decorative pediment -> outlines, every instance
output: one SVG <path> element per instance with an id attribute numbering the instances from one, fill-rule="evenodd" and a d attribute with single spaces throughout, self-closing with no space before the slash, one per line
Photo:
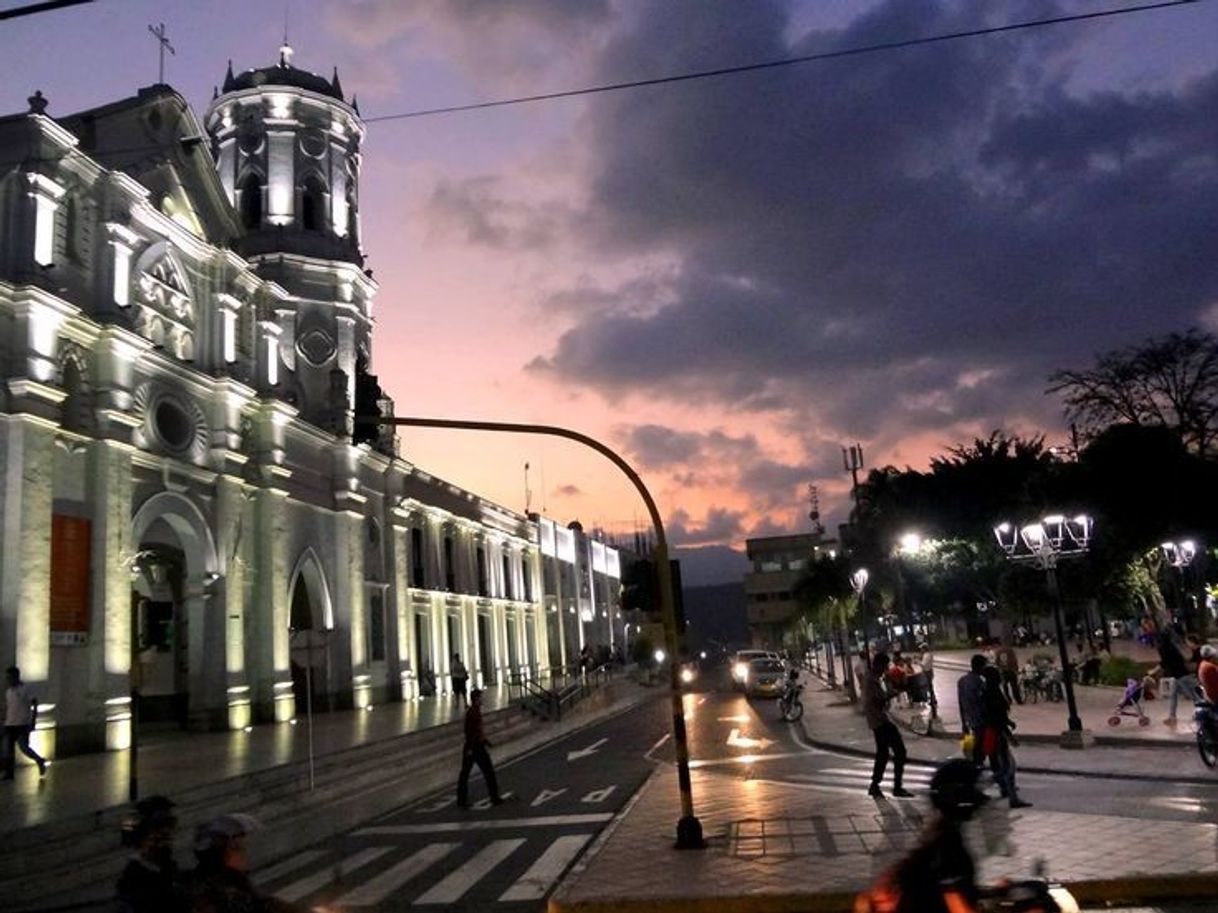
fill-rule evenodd
<path id="1" fill-rule="evenodd" d="M 151 262 L 137 266 L 137 299 L 139 303 L 152 308 L 161 314 L 177 322 L 193 325 L 195 316 L 193 303 L 183 269 L 172 255 L 166 252 Z"/>

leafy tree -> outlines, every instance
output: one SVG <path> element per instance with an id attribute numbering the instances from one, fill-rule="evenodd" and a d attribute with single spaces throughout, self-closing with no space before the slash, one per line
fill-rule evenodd
<path id="1" fill-rule="evenodd" d="M 1188 449 L 1203 457 L 1211 455 L 1218 432 L 1218 337 L 1193 330 L 1150 339 L 1141 345 L 1103 353 L 1090 370 L 1061 370 L 1050 376 L 1048 392 L 1063 394 L 1067 416 L 1091 437 L 1114 425 L 1159 426 L 1171 430 Z"/>

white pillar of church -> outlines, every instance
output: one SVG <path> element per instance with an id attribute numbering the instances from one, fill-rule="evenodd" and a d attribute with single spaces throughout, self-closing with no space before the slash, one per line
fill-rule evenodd
<path id="1" fill-rule="evenodd" d="M 253 661 L 251 672 L 254 698 L 259 707 L 268 708 L 275 722 L 285 722 L 295 717 L 296 711 L 290 668 L 288 567 L 285 551 L 288 540 L 286 511 L 287 491 L 269 487 L 259 490 L 255 505 L 257 554 L 256 562 L 257 602 L 259 609 L 246 627 L 253 632 Z"/>
<path id="2" fill-rule="evenodd" d="M 399 508 L 394 508 L 392 512 L 390 548 L 388 559 L 392 569 L 391 606 L 386 605 L 386 611 L 392 610 L 396 616 L 397 652 L 397 673 L 401 700 L 410 700 L 417 696 L 417 680 L 418 670 L 413 659 L 417 647 L 414 643 L 415 631 L 414 616 L 409 589 L 408 572 L 410 557 L 408 553 L 409 513 Z"/>
<path id="3" fill-rule="evenodd" d="M 50 668 L 50 607 L 51 545 L 55 423 L 27 415 L 5 415 L 0 418 L 0 453 L 2 457 L 4 491 L 0 501 L 0 663 L 20 666 L 23 678 L 37 690 L 47 682 Z"/>
<path id="4" fill-rule="evenodd" d="M 235 476 L 223 475 L 217 480 L 216 523 L 221 578 L 211 587 L 214 602 L 211 607 L 222 627 L 221 638 L 223 657 L 223 685 L 228 729 L 242 729 L 252 722 L 251 690 L 246 665 L 246 591 L 250 582 L 247 570 L 255 559 L 254 532 L 257 521 L 252 501 L 253 491 L 246 492 L 244 482 Z"/>
<path id="5" fill-rule="evenodd" d="M 132 446 L 119 441 L 101 440 L 91 445 L 89 504 L 92 524 L 91 579 L 92 617 L 90 623 L 89 695 L 95 703 L 85 711 L 92 720 L 104 720 L 104 743 L 107 750 L 121 750 L 130 746 L 130 678 L 133 656 L 133 633 L 132 564 L 135 548 L 131 540 L 132 504 Z"/>

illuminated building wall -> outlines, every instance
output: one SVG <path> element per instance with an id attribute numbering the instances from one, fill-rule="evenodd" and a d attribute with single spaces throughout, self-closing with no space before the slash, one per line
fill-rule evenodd
<path id="1" fill-rule="evenodd" d="M 363 123 L 337 82 L 297 68 L 286 47 L 272 67 L 232 74 L 201 120 L 173 89 L 158 85 L 99 109 L 57 119 L 36 111 L 0 118 L 0 154 L 16 166 L 0 180 L 0 346 L 6 373 L 0 416 L 0 662 L 18 664 L 43 704 L 37 741 L 59 753 L 129 746 L 132 687 L 141 691 L 141 717 L 205 730 L 287 722 L 303 714 L 308 681 L 317 709 L 359 707 L 448 693 L 454 651 L 486 687 L 548 674 L 564 647 L 548 640 L 540 524 L 432 475 L 398 456 L 395 439 L 353 445 L 351 411 L 357 362 L 373 367 L 372 310 L 376 290 L 359 247 L 358 190 Z M 611 563 L 601 549 L 570 533 L 562 554 L 595 570 L 586 595 L 575 582 L 574 644 L 613 638 Z"/>

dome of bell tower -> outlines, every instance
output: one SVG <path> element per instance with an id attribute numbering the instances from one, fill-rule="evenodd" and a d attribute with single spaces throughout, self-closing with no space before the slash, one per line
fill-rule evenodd
<path id="1" fill-rule="evenodd" d="M 359 234 L 358 187 L 362 143 L 366 130 L 356 107 L 345 99 L 336 68 L 331 79 L 293 65 L 293 49 L 285 41 L 274 64 L 234 74 L 230 60 L 222 88 L 208 110 L 205 120 L 223 186 L 246 231 L 236 244 L 238 252 L 247 257 L 273 253 L 289 253 L 314 258 L 362 263 Z"/>

